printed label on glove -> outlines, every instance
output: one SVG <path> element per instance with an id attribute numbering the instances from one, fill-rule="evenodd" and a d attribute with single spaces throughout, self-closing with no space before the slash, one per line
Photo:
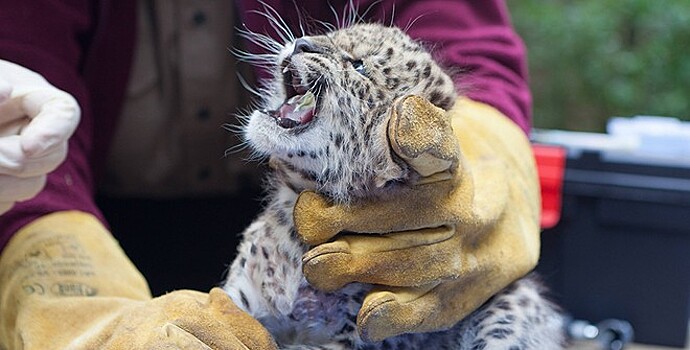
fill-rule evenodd
<path id="1" fill-rule="evenodd" d="M 58 235 L 37 240 L 31 244 L 31 248 L 23 258 L 14 262 L 11 271 L 20 278 L 23 291 L 27 294 L 61 296 L 93 296 L 98 294 L 98 290 L 88 285 L 84 280 L 96 275 L 90 257 L 79 241 L 74 237 L 66 235 Z"/>

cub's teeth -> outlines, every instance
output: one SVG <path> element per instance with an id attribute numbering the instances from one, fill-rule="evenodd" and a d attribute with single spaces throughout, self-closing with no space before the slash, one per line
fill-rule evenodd
<path id="1" fill-rule="evenodd" d="M 316 100 L 315 96 L 311 91 L 307 91 L 304 95 L 296 95 L 287 100 L 287 105 L 295 106 L 295 110 L 297 111 L 305 109 L 313 108 L 316 104 Z"/>
<path id="2" fill-rule="evenodd" d="M 288 66 L 285 66 L 283 70 L 282 69 L 282 73 L 286 73 L 290 70 L 288 70 Z"/>
<path id="3" fill-rule="evenodd" d="M 316 103 L 316 100 L 314 95 L 311 91 L 307 91 L 297 102 L 297 106 L 296 110 L 308 109 L 314 107 Z"/>

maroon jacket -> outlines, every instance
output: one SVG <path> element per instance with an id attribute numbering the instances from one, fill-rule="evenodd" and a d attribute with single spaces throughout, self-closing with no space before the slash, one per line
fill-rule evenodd
<path id="1" fill-rule="evenodd" d="M 14 208 L 0 217 L 0 249 L 4 246 L 14 232 L 30 221 L 51 212 L 66 210 L 78 210 L 91 213 L 102 219 L 102 215 L 94 202 L 95 183 L 103 164 L 121 106 L 129 74 L 136 28 L 136 0 L 8 1 L 0 2 L 0 58 L 20 64 L 41 74 L 54 85 L 72 94 L 79 102 L 82 109 L 82 120 L 75 134 L 70 140 L 68 157 L 62 165 L 49 175 L 45 189 L 36 198 L 16 204 Z M 528 88 L 525 55 L 523 44 L 511 27 L 505 3 L 499 0 L 428 0 L 422 1 L 404 0 L 354 1 L 361 10 L 370 8 L 367 18 L 389 23 L 394 3 L 394 24 L 403 28 L 410 26 L 407 32 L 414 38 L 431 44 L 437 58 L 446 66 L 459 68 L 463 73 L 463 86 L 468 86 L 468 97 L 496 107 L 527 131 L 530 124 L 531 95 Z M 266 19 L 248 11 L 261 9 L 260 2 L 252 0 L 238 0 L 238 14 L 251 30 L 269 32 L 270 28 Z M 301 1 L 305 16 L 333 22 L 334 16 L 326 1 Z M 293 1 L 264 0 L 295 28 L 299 17 Z M 333 8 L 344 7 L 332 0 Z"/>

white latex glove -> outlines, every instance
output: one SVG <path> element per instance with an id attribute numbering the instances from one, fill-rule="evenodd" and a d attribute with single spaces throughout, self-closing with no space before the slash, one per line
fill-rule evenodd
<path id="1" fill-rule="evenodd" d="M 56 168 L 66 158 L 68 140 L 76 128 L 80 118 L 80 109 L 76 100 L 69 94 L 51 85 L 39 74 L 11 62 L 0 60 L 0 214 L 9 210 L 16 202 L 29 199 L 39 193 L 45 184 L 47 174 Z"/>

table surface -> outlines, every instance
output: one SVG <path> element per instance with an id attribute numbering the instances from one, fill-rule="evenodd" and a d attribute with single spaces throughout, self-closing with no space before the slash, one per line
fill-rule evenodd
<path id="1" fill-rule="evenodd" d="M 681 350 L 683 349 L 667 347 L 651 345 L 641 344 L 631 344 L 623 350 Z M 586 342 L 577 342 L 567 349 L 570 350 L 602 350 L 596 343 Z M 684 348 L 687 350 L 690 350 L 690 344 Z"/>

